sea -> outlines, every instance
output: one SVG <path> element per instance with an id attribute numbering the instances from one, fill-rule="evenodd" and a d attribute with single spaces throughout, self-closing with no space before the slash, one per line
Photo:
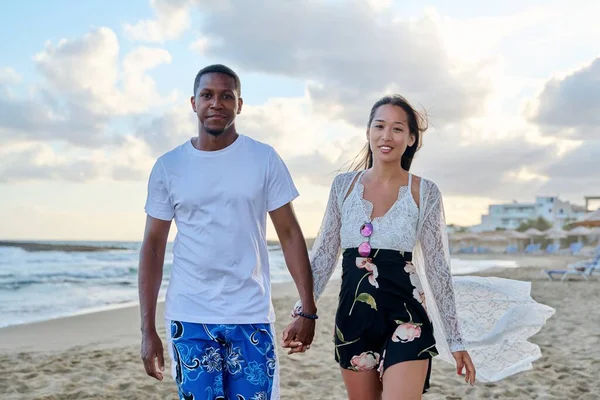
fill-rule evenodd
<path id="1" fill-rule="evenodd" d="M 140 242 L 36 242 L 49 246 L 43 251 L 29 251 L 17 245 L 0 248 L 0 327 L 36 322 L 57 318 L 134 305 L 138 304 L 137 278 Z M 452 258 L 452 274 L 467 274 L 494 267 L 513 268 L 517 266 L 515 262 L 508 260 L 468 260 Z M 277 246 L 269 246 L 269 253 L 272 283 L 283 283 L 293 281 L 287 269 L 281 249 Z M 172 243 L 168 243 L 162 283 L 159 294 L 159 299 L 164 299 L 173 259 L 172 252 Z M 98 247 L 99 251 L 61 251 L 64 245 Z M 341 277 L 341 268 L 338 264 L 333 278 Z"/>

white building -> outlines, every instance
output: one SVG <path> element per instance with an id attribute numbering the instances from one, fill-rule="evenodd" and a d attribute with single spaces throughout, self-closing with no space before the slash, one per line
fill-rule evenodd
<path id="1" fill-rule="evenodd" d="M 586 209 L 582 206 L 572 204 L 567 201 L 563 201 L 555 197 L 536 197 L 536 203 L 538 207 L 538 215 L 543 217 L 554 225 L 562 227 L 565 223 L 580 219 L 586 215 Z"/>
<path id="2" fill-rule="evenodd" d="M 471 230 L 475 232 L 493 231 L 499 228 L 508 229 L 515 229 L 523 222 L 540 217 L 542 217 L 553 225 L 563 226 L 566 221 L 570 221 L 578 219 L 582 217 L 586 214 L 585 207 L 571 204 L 554 196 L 537 196 L 534 203 L 521 203 L 515 202 L 507 204 L 489 205 L 488 214 L 482 216 L 480 224 L 472 227 Z"/>

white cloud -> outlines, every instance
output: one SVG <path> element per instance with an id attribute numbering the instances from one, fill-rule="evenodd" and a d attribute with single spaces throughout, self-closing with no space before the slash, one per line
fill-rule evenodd
<path id="1" fill-rule="evenodd" d="M 150 0 L 150 4 L 156 15 L 156 19 L 149 19 L 141 20 L 133 25 L 127 23 L 124 28 L 127 35 L 131 40 L 146 42 L 156 42 L 161 43 L 170 40 L 176 39 L 190 27 L 190 17 L 188 8 L 191 2 L 190 0 Z"/>
<path id="2" fill-rule="evenodd" d="M 44 77 L 58 89 L 62 92 L 69 93 L 89 92 L 92 96 L 100 96 L 110 90 L 118 80 L 118 71 L 117 66 L 119 51 L 119 43 L 116 35 L 110 28 L 98 28 L 75 40 L 62 39 L 55 45 L 51 42 L 46 43 L 45 49 L 35 55 L 34 60 Z"/>
<path id="3" fill-rule="evenodd" d="M 311 110 L 312 101 L 306 96 L 295 98 L 271 98 L 265 103 L 259 106 L 245 105 L 237 120 L 236 125 L 240 131 L 245 132 L 276 147 L 284 156 L 291 156 L 301 154 L 308 154 L 318 150 L 329 155 L 330 160 L 336 158 L 339 151 L 332 142 L 337 136 L 350 137 L 357 132 L 356 128 L 342 121 L 332 120 Z"/>
<path id="4" fill-rule="evenodd" d="M 519 6 L 521 10 L 515 13 L 510 13 L 506 15 L 488 15 L 469 18 L 456 18 L 439 15 L 435 8 L 428 8 L 427 13 L 435 19 L 440 28 L 445 46 L 451 54 L 460 58 L 474 61 L 486 57 L 498 58 L 500 49 L 504 43 L 515 37 L 528 36 L 532 26 L 538 26 L 556 17 L 557 12 L 553 7 L 546 5 L 544 7 L 534 6 L 527 7 Z"/>
<path id="5" fill-rule="evenodd" d="M 118 145 L 95 149 L 84 149 L 73 146 L 63 146 L 37 141 L 30 141 L 0 145 L 0 182 L 11 183 L 20 183 L 34 181 L 73 182 L 82 183 L 100 180 L 131 181 L 145 180 L 154 160 L 149 154 L 148 148 L 146 143 L 136 138 L 128 136 Z"/>
<path id="6" fill-rule="evenodd" d="M 374 10 L 378 12 L 381 12 L 389 10 L 393 3 L 393 1 L 391 0 L 366 0 L 368 5 Z"/>
<path id="7" fill-rule="evenodd" d="M 111 179 L 117 181 L 146 181 L 150 171 L 155 161 L 155 157 L 151 153 L 148 145 L 145 141 L 133 136 L 126 136 L 124 141 L 120 145 L 107 149 L 101 153 L 102 156 L 101 161 L 105 167 L 106 171 L 106 179 Z"/>
<path id="8" fill-rule="evenodd" d="M 547 81 L 538 97 L 530 104 L 529 115 L 530 120 L 539 125 L 542 131 L 555 135 L 561 135 L 575 139 L 595 139 L 600 138 L 600 116 L 598 112 L 600 105 L 600 57 L 586 65 L 564 77 L 553 78 Z"/>
<path id="9" fill-rule="evenodd" d="M 56 46 L 51 43 L 47 44 L 45 49 L 34 56 L 36 63 L 45 78 L 49 87 L 61 94 L 67 96 L 70 102 L 79 104 L 95 114 L 116 116 L 144 112 L 153 107 L 172 102 L 175 94 L 164 98 L 157 92 L 154 81 L 146 72 L 159 65 L 172 62 L 168 50 L 157 48 L 139 47 L 124 56 L 122 67 L 119 63 L 119 43 L 116 35 L 110 28 L 97 28 L 80 38 L 72 40 L 62 39 Z"/>
<path id="10" fill-rule="evenodd" d="M 491 90 L 489 60 L 479 59 L 474 62 L 465 62 L 449 53 L 445 47 L 436 19 L 430 15 L 408 20 L 394 20 L 392 14 L 378 13 L 364 2 L 355 2 L 352 7 L 335 2 L 310 2 L 290 4 L 286 2 L 269 0 L 263 8 L 256 7 L 250 2 L 236 1 L 233 7 L 213 7 L 213 3 L 198 2 L 198 6 L 205 17 L 201 28 L 204 35 L 219 40 L 209 41 L 203 49 L 206 55 L 240 66 L 243 70 L 288 76 L 309 81 L 308 90 L 316 113 L 326 115 L 329 119 L 340 118 L 361 127 L 365 124 L 364 115 L 375 100 L 391 90 L 399 91 L 415 103 L 426 104 L 436 118 L 442 122 L 455 121 L 482 113 Z M 333 23 L 337 29 L 331 29 Z"/>
<path id="11" fill-rule="evenodd" d="M 44 49 L 35 55 L 34 60 L 44 80 L 30 88 L 29 96 L 16 96 L 9 90 L 0 90 L 0 138 L 8 142 L 23 140 L 61 140 L 81 146 L 96 146 L 116 140 L 106 132 L 110 122 L 116 117 L 124 117 L 143 114 L 153 108 L 172 103 L 178 97 L 175 90 L 165 97 L 158 93 L 155 82 L 147 72 L 159 65 L 171 62 L 171 56 L 165 49 L 145 47 L 138 47 L 129 52 L 120 61 L 119 52 L 119 43 L 114 32 L 108 28 L 93 29 L 81 38 L 60 40 L 57 44 L 47 43 Z M 16 71 L 3 72 L 4 79 L 14 83 Z"/>
<path id="12" fill-rule="evenodd" d="M 21 82 L 22 77 L 15 70 L 11 68 L 0 68 L 0 85 L 2 84 L 6 84 L 15 85 Z"/>
<path id="13" fill-rule="evenodd" d="M 139 125 L 136 130 L 136 137 L 146 142 L 152 155 L 158 156 L 181 144 L 188 139 L 197 135 L 197 118 L 190 106 L 179 105 L 166 111 L 161 115 L 151 118 L 150 120 Z"/>
<path id="14" fill-rule="evenodd" d="M 48 144 L 39 142 L 35 143 L 30 142 L 0 147 L 0 182 L 21 182 L 35 180 L 45 180 L 79 182 L 92 180 L 98 177 L 98 172 L 91 160 L 79 157 L 70 157 L 66 154 L 59 154 Z"/>
<path id="15" fill-rule="evenodd" d="M 540 191 L 549 194 L 560 195 L 577 202 L 582 203 L 583 196 L 597 195 L 600 184 L 600 137 L 595 139 L 582 141 L 578 143 L 577 147 L 543 167 L 541 171 L 551 178 L 545 184 L 540 187 Z"/>
<path id="16" fill-rule="evenodd" d="M 210 40 L 208 37 L 200 37 L 190 44 L 189 49 L 201 55 L 204 55 L 209 46 Z"/>
<path id="17" fill-rule="evenodd" d="M 108 117 L 93 114 L 78 104 L 72 103 L 68 109 L 61 108 L 60 102 L 53 92 L 40 89 L 36 98 L 17 98 L 8 92 L 4 93 L 0 90 L 0 138 L 5 142 L 13 142 L 23 140 L 63 140 L 83 146 L 94 146 L 102 143 L 103 131 L 108 121 Z"/>

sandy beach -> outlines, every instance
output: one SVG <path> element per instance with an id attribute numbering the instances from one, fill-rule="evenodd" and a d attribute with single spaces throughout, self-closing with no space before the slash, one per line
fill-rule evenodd
<path id="1" fill-rule="evenodd" d="M 129 307 L 43 322 L 0 329 L 0 362 L 4 371 L 0 376 L 0 396 L 1 400 L 101 399 L 177 399 L 175 384 L 168 373 L 170 365 L 167 360 L 166 379 L 162 383 L 146 376 L 139 355 L 139 319 L 137 307 Z M 455 375 L 451 366 L 441 361 L 434 361 L 431 392 L 424 397 L 431 400 L 486 399 L 570 399 L 593 400 L 600 398 L 600 305 L 600 280 L 595 278 L 587 282 L 577 278 L 567 282 L 549 282 L 541 273 L 541 268 L 552 267 L 563 268 L 572 257 L 533 256 L 529 257 L 493 255 L 493 259 L 515 259 L 521 268 L 501 270 L 491 270 L 473 275 L 493 276 L 532 281 L 532 295 L 538 301 L 555 308 L 557 312 L 533 341 L 542 347 L 543 357 L 534 364 L 534 369 L 493 384 L 478 383 L 472 389 Z M 308 353 L 291 357 L 280 350 L 282 399 L 345 399 L 346 395 L 333 355 L 331 336 L 339 282 L 331 282 L 319 305 L 320 318 L 314 345 Z M 273 300 L 278 317 L 277 328 L 279 335 L 289 320 L 289 311 L 296 299 L 296 292 L 292 283 L 274 286 Z M 158 321 L 162 321 L 162 305 L 158 311 Z M 486 256 L 464 256 L 481 259 Z M 164 339 L 164 328 L 160 332 Z"/>

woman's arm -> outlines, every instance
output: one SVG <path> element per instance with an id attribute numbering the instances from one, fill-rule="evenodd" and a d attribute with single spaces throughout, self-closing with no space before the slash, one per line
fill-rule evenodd
<path id="1" fill-rule="evenodd" d="M 455 297 L 451 272 L 448 241 L 442 196 L 437 186 L 429 181 L 429 187 L 425 195 L 426 199 L 421 206 L 425 206 L 423 224 L 420 232 L 419 239 L 423 252 L 425 273 L 441 318 L 450 352 L 461 351 L 465 349 L 462 339 L 456 311 Z"/>

